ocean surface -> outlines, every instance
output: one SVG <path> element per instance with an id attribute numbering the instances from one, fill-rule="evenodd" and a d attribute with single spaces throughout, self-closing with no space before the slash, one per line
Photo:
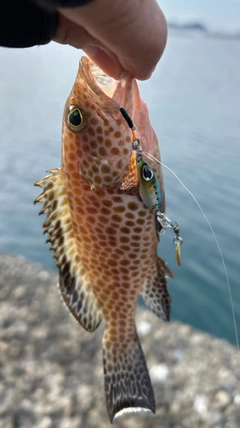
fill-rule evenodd
<path id="1" fill-rule="evenodd" d="M 223 252 L 230 283 L 238 329 L 240 334 L 240 117 L 240 41 L 212 39 L 191 35 L 180 37 L 170 36 L 164 56 L 150 81 L 140 83 L 141 93 L 149 108 L 152 123 L 158 136 L 163 162 L 173 169 L 198 200 L 212 225 Z M 69 47 L 52 43 L 46 46 L 22 50 L 0 49 L 0 249 L 15 254 L 20 254 L 51 269 L 55 269 L 55 261 L 45 242 L 46 237 L 42 233 L 43 216 L 38 217 L 39 206 L 34 206 L 33 201 L 40 193 L 32 184 L 45 175 L 45 170 L 60 166 L 61 146 L 61 126 L 63 106 L 73 84 L 82 52 Z M 209 227 L 195 202 L 170 172 L 164 169 L 168 216 L 179 224 L 184 242 L 182 246 L 182 267 L 177 266 L 171 230 L 163 236 L 158 253 L 164 258 L 175 275 L 175 279 L 169 281 L 169 288 L 172 298 L 172 320 L 180 320 L 236 344 L 229 294 L 223 267 L 217 247 Z"/>

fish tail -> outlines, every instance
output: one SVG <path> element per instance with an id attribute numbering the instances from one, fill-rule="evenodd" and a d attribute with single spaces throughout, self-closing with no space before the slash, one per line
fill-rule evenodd
<path id="1" fill-rule="evenodd" d="M 144 355 L 136 331 L 132 338 L 127 338 L 124 342 L 114 341 L 110 341 L 107 330 L 106 329 L 103 340 L 103 358 L 104 374 L 106 401 L 110 422 L 112 423 L 116 414 L 122 410 L 128 408 L 132 408 L 132 410 L 148 409 L 155 413 L 155 402 L 153 390 L 150 379 Z"/>

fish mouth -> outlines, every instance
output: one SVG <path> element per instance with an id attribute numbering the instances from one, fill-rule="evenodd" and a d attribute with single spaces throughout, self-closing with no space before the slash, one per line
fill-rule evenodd
<path id="1" fill-rule="evenodd" d="M 125 108 L 131 116 L 133 112 L 134 104 L 136 97 L 136 90 L 138 94 L 136 87 L 136 83 L 134 78 L 126 72 L 123 72 L 120 80 L 116 80 L 109 76 L 103 71 L 88 57 L 85 56 L 81 58 L 79 66 L 84 79 L 91 93 L 91 97 L 98 106 L 107 112 L 112 116 L 116 118 L 116 112 L 119 116 L 119 107 L 121 106 Z"/>
<path id="2" fill-rule="evenodd" d="M 89 66 L 91 74 L 92 75 L 94 79 L 94 83 L 96 83 L 100 88 L 108 97 L 113 98 L 116 88 L 118 84 L 118 81 L 109 76 L 104 72 L 95 64 L 90 62 Z M 93 82 L 89 82 L 89 87 L 90 85 Z M 96 90 L 95 86 L 94 84 L 94 89 Z"/>

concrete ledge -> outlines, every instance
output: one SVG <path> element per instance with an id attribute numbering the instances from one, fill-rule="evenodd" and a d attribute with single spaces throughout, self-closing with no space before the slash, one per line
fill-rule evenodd
<path id="1" fill-rule="evenodd" d="M 57 287 L 57 275 L 22 258 L 1 253 L 0 258 L 0 426 L 16 428 L 101 428 L 109 426 L 104 397 L 101 348 L 102 326 L 94 333 L 87 333 L 78 325 L 63 305 Z M 129 414 L 125 414 L 114 421 L 114 426 L 123 428 L 211 428 L 240 428 L 240 354 L 228 343 L 199 332 L 186 325 L 176 323 L 164 324 L 148 311 L 139 308 L 137 315 L 137 325 L 155 391 L 157 411 L 155 417 L 149 412 Z"/>

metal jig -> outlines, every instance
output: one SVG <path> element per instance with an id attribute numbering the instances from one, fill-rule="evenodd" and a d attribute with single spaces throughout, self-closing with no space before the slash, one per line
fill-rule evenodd
<path id="1" fill-rule="evenodd" d="M 181 251 L 180 247 L 184 240 L 180 236 L 180 231 L 179 227 L 177 223 L 173 224 L 171 220 L 160 210 L 161 198 L 156 198 L 157 203 L 150 205 L 149 204 L 150 197 L 143 196 L 141 192 L 139 192 L 142 200 L 148 208 L 152 210 L 155 216 L 156 222 L 156 228 L 159 240 L 160 240 L 160 235 L 164 234 L 167 228 L 171 228 L 175 234 L 173 241 L 175 245 L 176 257 L 178 265 L 181 266 Z M 136 161 L 138 166 L 141 161 L 146 165 L 153 178 L 156 182 L 156 187 L 160 188 L 158 180 L 155 173 L 147 163 L 147 162 L 142 159 L 144 152 L 141 146 L 139 138 L 137 136 L 135 127 L 132 120 L 124 108 L 120 107 L 120 111 L 123 117 L 126 121 L 132 133 L 132 148 L 136 153 Z"/>

